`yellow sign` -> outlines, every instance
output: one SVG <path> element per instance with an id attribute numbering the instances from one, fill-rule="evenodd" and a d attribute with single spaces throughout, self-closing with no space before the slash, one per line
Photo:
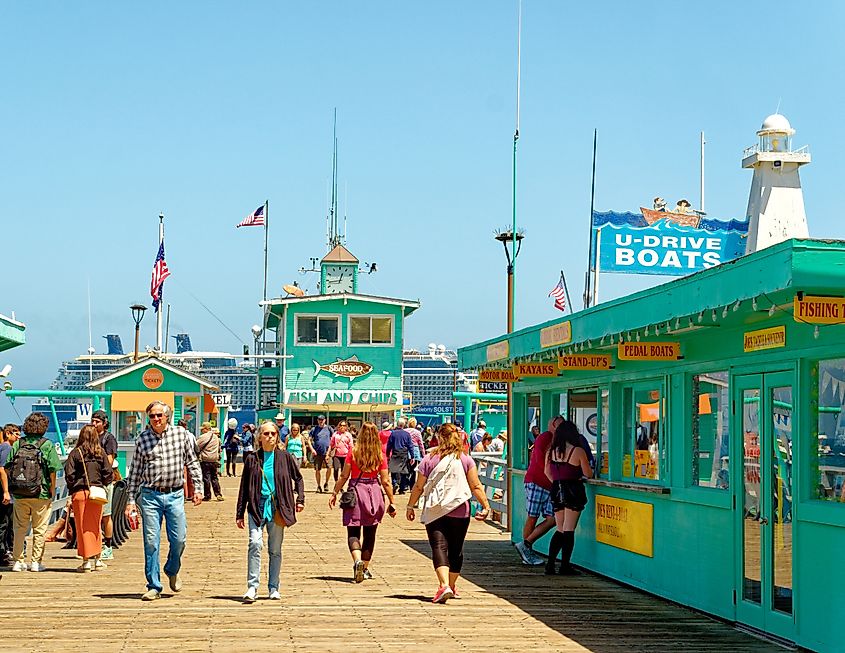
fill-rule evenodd
<path id="1" fill-rule="evenodd" d="M 490 370 L 483 370 L 479 371 L 478 382 L 484 382 L 513 383 L 519 380 L 514 374 L 513 369 L 492 369 Z"/>
<path id="2" fill-rule="evenodd" d="M 540 334 L 540 344 L 541 348 L 545 348 L 570 343 L 572 335 L 570 320 L 541 329 Z"/>
<path id="3" fill-rule="evenodd" d="M 804 295 L 801 299 L 796 295 L 794 299 L 793 315 L 796 322 L 819 324 L 840 324 L 845 323 L 845 298 L 813 296 Z"/>
<path id="4" fill-rule="evenodd" d="M 680 356 L 680 342 L 648 342 L 644 343 L 634 342 L 626 342 L 618 344 L 618 356 L 619 360 L 657 361 L 664 360 L 677 360 Z"/>
<path id="5" fill-rule="evenodd" d="M 507 358 L 509 354 L 509 341 L 502 341 L 500 342 L 491 344 L 487 346 L 486 352 L 487 362 L 491 362 Z"/>
<path id="6" fill-rule="evenodd" d="M 636 553 L 644 556 L 653 557 L 653 505 L 646 503 L 632 501 L 597 495 L 595 501 L 596 541 Z"/>
<path id="7" fill-rule="evenodd" d="M 751 352 L 776 348 L 785 347 L 785 326 L 781 326 L 771 328 L 753 331 L 744 333 L 744 352 Z"/>
<path id="8" fill-rule="evenodd" d="M 632 476 L 633 472 L 632 463 L 632 458 L 630 454 L 624 454 L 623 459 L 623 476 L 628 477 Z"/>
<path id="9" fill-rule="evenodd" d="M 609 472 L 609 459 L 608 452 L 604 451 L 606 452 L 602 452 L 600 470 L 600 474 L 606 478 Z"/>
<path id="10" fill-rule="evenodd" d="M 558 367 L 562 370 L 609 370 L 612 365 L 612 357 L 608 354 L 572 354 L 559 357 L 558 362 Z"/>
<path id="11" fill-rule="evenodd" d="M 554 377 L 558 376 L 558 366 L 554 363 L 550 362 L 548 363 L 519 363 L 514 365 L 513 370 L 514 375 L 519 378 L 530 377 Z"/>

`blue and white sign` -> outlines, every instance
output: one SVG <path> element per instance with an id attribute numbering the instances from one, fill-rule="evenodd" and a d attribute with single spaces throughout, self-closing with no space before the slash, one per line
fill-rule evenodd
<path id="1" fill-rule="evenodd" d="M 594 253 L 596 249 L 595 235 L 599 233 L 599 270 L 603 272 L 683 276 L 721 264 L 744 254 L 748 223 L 732 220 L 728 222 L 666 212 L 658 212 L 643 209 L 643 214 L 606 212 L 593 212 Z"/>

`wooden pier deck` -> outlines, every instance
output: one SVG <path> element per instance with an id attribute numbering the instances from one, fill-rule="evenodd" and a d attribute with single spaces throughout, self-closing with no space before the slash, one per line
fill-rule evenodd
<path id="1" fill-rule="evenodd" d="M 472 522 L 465 550 L 465 578 L 459 588 L 463 597 L 440 606 L 429 603 L 435 584 L 424 528 L 403 518 L 387 519 L 380 529 L 372 568 L 375 578 L 360 585 L 351 582 L 351 564 L 338 511 L 328 511 L 326 495 L 315 493 L 312 471 L 306 470 L 307 506 L 296 526 L 288 530 L 283 547 L 282 602 L 259 601 L 249 606 L 240 602 L 246 575 L 246 533 L 234 527 L 236 479 L 222 479 L 227 501 L 188 507 L 188 543 L 183 566 L 184 591 L 147 604 L 138 599 L 145 589 L 141 537 L 134 534 L 105 572 L 75 574 L 79 561 L 58 543 L 48 544 L 44 562 L 49 570 L 41 574 L 4 572 L 0 586 L 5 603 L 0 651 L 56 651 L 60 650 L 216 652 L 270 650 L 331 652 L 336 651 L 591 651 L 596 653 L 702 651 L 763 652 L 784 650 L 701 615 L 586 573 L 576 577 L 545 577 L 541 569 L 523 566 L 506 536 L 490 525 Z M 266 579 L 263 575 L 260 597 L 266 597 Z"/>

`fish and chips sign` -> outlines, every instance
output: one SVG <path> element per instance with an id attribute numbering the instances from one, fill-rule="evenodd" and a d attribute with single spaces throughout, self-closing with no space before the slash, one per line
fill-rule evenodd
<path id="1" fill-rule="evenodd" d="M 845 324 L 845 298 L 837 297 L 809 296 L 804 294 L 795 296 L 793 307 L 793 317 L 796 322 L 815 324 Z"/>
<path id="2" fill-rule="evenodd" d="M 598 250 L 598 271 L 607 272 L 683 276 L 707 269 L 745 254 L 748 221 L 722 221 L 704 218 L 694 212 L 684 214 L 641 208 L 641 213 L 593 212 L 592 232 L 594 260 Z"/>

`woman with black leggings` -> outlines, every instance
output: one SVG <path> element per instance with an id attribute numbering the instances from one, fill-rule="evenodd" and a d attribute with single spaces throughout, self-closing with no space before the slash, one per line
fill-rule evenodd
<path id="1" fill-rule="evenodd" d="M 374 423 L 365 422 L 353 447 L 345 455 L 345 461 L 340 476 L 336 482 L 329 501 L 330 509 L 336 505 L 338 495 L 349 479 L 348 489 L 355 497 L 354 506 L 343 508 L 343 524 L 347 529 L 348 546 L 353 562 L 353 578 L 356 584 L 373 577 L 369 569 L 374 549 L 377 528 L 385 512 L 393 518 L 396 513 L 391 482 L 377 429 Z M 384 494 L 389 501 L 385 508 Z"/>
<path id="2" fill-rule="evenodd" d="M 425 525 L 432 552 L 432 558 L 439 586 L 431 602 L 444 603 L 450 598 L 458 597 L 456 583 L 460 575 L 463 561 L 463 546 L 470 522 L 469 498 L 474 495 L 483 508 L 475 515 L 478 520 L 485 519 L 490 509 L 487 497 L 479 480 L 475 464 L 471 457 L 463 453 L 463 438 L 454 424 L 445 424 L 440 429 L 437 449 L 425 456 L 418 467 L 416 481 L 410 496 L 406 515 L 409 522 L 415 519 L 414 507 L 419 498 L 423 496 L 423 507 L 421 520 Z"/>

